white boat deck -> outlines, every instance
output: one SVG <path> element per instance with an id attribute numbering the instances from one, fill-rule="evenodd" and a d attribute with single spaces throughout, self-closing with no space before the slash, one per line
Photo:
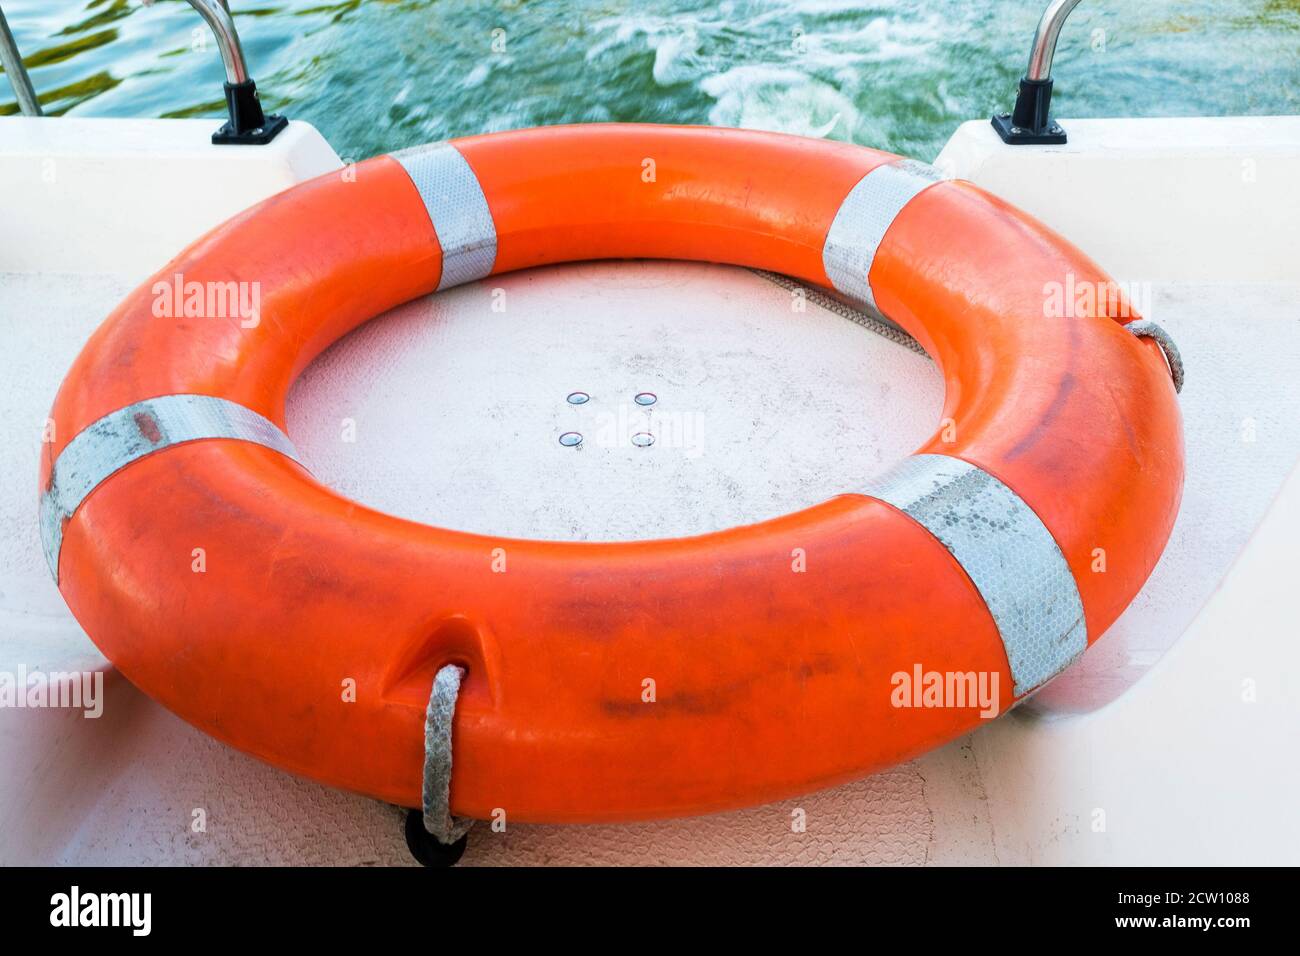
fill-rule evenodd
<path id="1" fill-rule="evenodd" d="M 1186 359 L 1187 478 L 1182 511 L 1164 559 L 1132 607 L 1086 657 L 1019 712 L 937 752 L 869 779 L 794 801 L 709 817 L 622 826 L 558 827 L 510 824 L 506 833 L 475 830 L 464 863 L 829 863 L 1294 862 L 1300 852 L 1296 770 L 1282 747 L 1295 747 L 1298 651 L 1290 609 L 1300 505 L 1300 285 L 1282 249 L 1265 256 L 1250 247 L 1288 237 L 1242 234 L 1213 276 L 1178 248 L 1199 243 L 1183 221 L 1159 231 L 1168 248 L 1157 257 L 1141 234 L 1169 203 L 1117 169 L 1123 150 L 1150 151 L 1121 130 L 1107 146 L 1112 165 L 1063 177 L 1109 176 L 1133 195 L 1057 193 L 1047 220 L 1075 239 L 1068 220 L 1117 222 L 1115 207 L 1132 210 L 1111 247 L 1083 246 L 1121 279 L 1149 282 L 1150 316 L 1171 331 Z M 747 271 L 705 264 L 585 263 L 510 275 L 407 305 L 353 333 L 309 367 L 290 398 L 288 431 L 316 477 L 363 503 L 430 524 L 526 537 L 625 539 L 696 533 L 774 516 L 852 489 L 921 442 L 938 422 L 943 385 L 929 361 L 814 304 L 795 312 L 789 291 Z M 96 721 L 65 710 L 0 711 L 0 863 L 409 863 L 396 809 L 294 778 L 208 739 L 147 699 L 109 669 L 105 715 Z M 107 667 L 64 607 L 41 557 L 34 512 L 40 429 L 64 371 L 98 323 L 159 261 L 147 243 L 178 245 L 166 232 L 200 231 L 224 215 L 209 195 L 191 218 L 170 213 L 155 239 L 137 223 L 138 248 L 91 251 L 106 235 L 79 236 L 77 262 L 7 236 L 0 257 L 0 420 L 9 454 L 0 481 L 0 670 Z M 1006 168 L 976 129 L 963 129 L 943 160 L 1032 210 L 1047 177 Z M 301 142 L 295 155 L 267 175 L 264 191 L 330 163 Z M 1297 186 L 1269 186 L 1270 160 L 1258 160 L 1278 223 L 1295 213 Z M 1240 146 L 1220 145 L 1200 175 L 1238 167 Z M 119 201 L 138 203 L 146 183 L 125 176 Z M 587 437 L 581 450 L 560 447 L 556 437 L 572 429 Z M 652 448 L 631 447 L 626 436 L 645 429 L 658 437 Z M 640 390 L 660 397 L 649 413 L 631 402 Z M 790 831 L 793 808 L 807 811 L 807 833 Z M 206 810 L 207 833 L 190 831 L 193 809 Z M 1079 124 L 1079 152 L 1102 128 Z M 594 397 L 580 408 L 563 401 L 575 389 Z M 491 310 L 492 289 L 505 289 L 505 312 Z M 1233 245 L 1217 223 L 1213 241 Z M 158 172 L 149 188 L 167 193 Z"/>

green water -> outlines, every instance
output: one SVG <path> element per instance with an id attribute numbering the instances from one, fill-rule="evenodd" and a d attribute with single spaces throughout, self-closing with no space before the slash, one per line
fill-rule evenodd
<path id="1" fill-rule="evenodd" d="M 626 121 L 700 123 L 773 129 L 849 140 L 929 159 L 961 121 L 1009 108 L 1043 0 L 728 0 L 706 4 L 692 0 L 520 0 L 497 2 L 406 0 L 233 0 L 238 27 L 265 105 L 317 126 L 345 158 L 354 159 L 413 144 L 489 130 L 573 122 Z M 1058 116 L 1275 114 L 1300 112 L 1300 0 L 1084 0 L 1068 23 L 1056 58 Z M 197 14 L 180 0 L 143 7 L 138 0 L 1 0 L 47 113 L 89 116 L 221 116 L 223 109 L 219 53 Z M 0 84 L 0 113 L 17 111 L 7 84 Z"/>

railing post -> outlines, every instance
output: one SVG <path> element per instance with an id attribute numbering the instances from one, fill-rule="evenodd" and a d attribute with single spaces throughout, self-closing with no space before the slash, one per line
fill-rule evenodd
<path id="1" fill-rule="evenodd" d="M 255 83 L 249 75 L 242 47 L 226 0 L 187 0 L 203 18 L 214 33 L 226 73 L 224 88 L 229 120 L 212 135 L 213 144 L 258 145 L 268 143 L 288 125 L 284 116 L 265 114 L 259 101 Z"/>
<path id="2" fill-rule="evenodd" d="M 1055 51 L 1063 24 L 1081 0 L 1053 0 L 1042 15 L 1034 37 L 1026 73 L 1020 82 L 1018 97 L 1013 112 L 994 115 L 992 123 L 1004 142 L 1013 145 L 1042 144 L 1064 144 L 1067 140 L 1066 131 L 1049 116 L 1053 84 L 1051 70 Z"/>
<path id="3" fill-rule="evenodd" d="M 0 8 L 0 63 L 3 67 L 12 87 L 21 112 L 28 116 L 42 116 L 42 110 L 14 39 L 3 13 Z"/>

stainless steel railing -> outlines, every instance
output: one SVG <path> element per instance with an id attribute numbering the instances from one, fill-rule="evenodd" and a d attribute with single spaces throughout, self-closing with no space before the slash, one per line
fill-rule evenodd
<path id="1" fill-rule="evenodd" d="M 200 14 L 214 34 L 225 69 L 228 83 L 235 84 L 246 82 L 249 78 L 242 46 L 229 9 L 228 0 L 188 0 L 191 6 Z M 152 5 L 155 0 L 144 0 L 146 6 Z"/>
<path id="2" fill-rule="evenodd" d="M 0 62 L 13 89 L 21 112 L 29 116 L 41 116 L 42 111 L 34 89 L 2 10 L 0 8 Z"/>
<path id="3" fill-rule="evenodd" d="M 187 0 L 213 32 L 225 71 L 224 91 L 230 120 L 213 134 L 213 142 L 219 144 L 263 144 L 274 138 L 287 124 L 285 117 L 265 114 L 259 102 L 255 84 L 250 76 L 242 47 L 227 0 Z M 41 116 L 41 109 L 29 76 L 23 64 L 14 39 L 0 9 L 0 60 L 13 86 L 22 112 L 27 115 Z M 151 6 L 155 0 L 142 0 L 146 6 Z"/>
<path id="4" fill-rule="evenodd" d="M 1080 0 L 1053 0 L 1041 17 L 1034 36 L 1026 75 L 1027 79 L 1038 81 L 1050 79 L 1053 60 L 1060 34 L 1065 22 Z"/>
<path id="5" fill-rule="evenodd" d="M 1032 43 L 1027 70 L 1020 83 L 1019 92 L 1013 112 L 995 115 L 991 121 L 1004 142 L 1013 145 L 1064 144 L 1067 140 L 1065 130 L 1049 116 L 1053 84 L 1051 73 L 1054 56 L 1062 28 L 1080 0 L 1052 0 L 1040 18 Z"/>

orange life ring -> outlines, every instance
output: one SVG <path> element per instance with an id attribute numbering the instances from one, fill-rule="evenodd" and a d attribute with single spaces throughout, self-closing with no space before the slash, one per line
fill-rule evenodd
<path id="1" fill-rule="evenodd" d="M 784 135 L 706 128 L 600 125 L 495 133 L 375 158 L 274 195 L 198 240 L 121 304 L 91 338 L 59 390 L 40 472 L 43 540 L 63 597 L 91 638 L 134 684 L 203 731 L 290 771 L 405 806 L 424 806 L 431 685 L 449 663 L 467 673 L 455 708 L 450 806 L 457 815 L 532 821 L 628 820 L 703 812 L 772 800 L 839 783 L 907 759 L 979 725 L 977 708 L 901 706 L 897 674 L 986 674 L 998 681 L 998 712 L 1055 675 L 1104 632 L 1138 592 L 1160 555 L 1177 513 L 1183 476 L 1181 417 L 1162 350 L 1125 329 L 1122 306 L 1102 295 L 1088 315 L 1044 316 L 1046 282 L 1109 283 L 1099 266 L 1046 227 L 982 190 L 881 151 Z M 945 427 L 894 470 L 817 506 L 776 520 L 686 539 L 615 543 L 515 541 L 432 528 L 363 508 L 314 481 L 283 433 L 286 392 L 300 371 L 331 342 L 386 309 L 453 284 L 547 263 L 620 256 L 704 260 L 772 270 L 855 297 L 906 328 L 940 365 L 946 382 Z M 188 284 L 261 283 L 260 321 L 155 315 L 157 295 L 180 274 Z"/>

